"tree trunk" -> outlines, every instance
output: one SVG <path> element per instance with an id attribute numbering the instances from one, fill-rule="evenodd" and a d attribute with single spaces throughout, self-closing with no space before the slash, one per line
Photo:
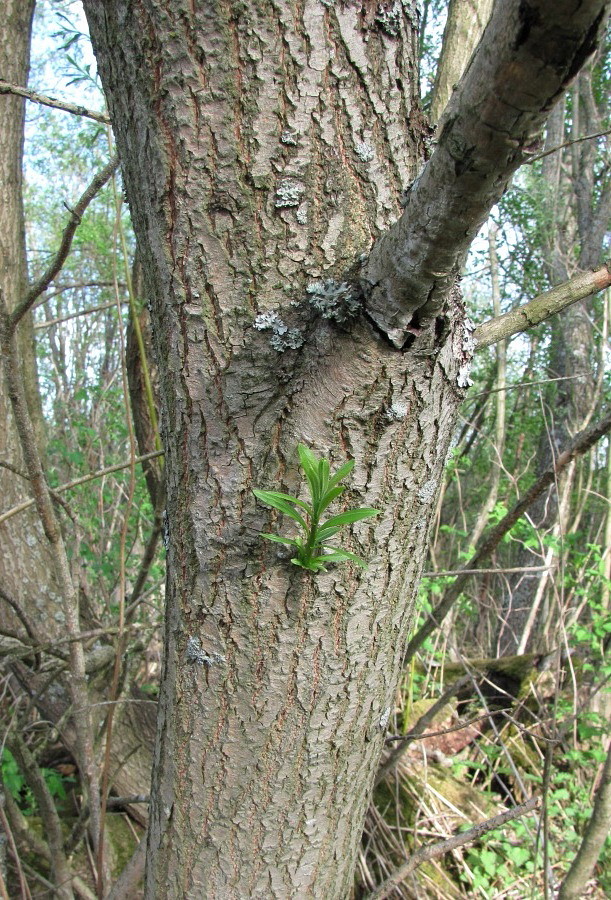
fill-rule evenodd
<path id="1" fill-rule="evenodd" d="M 0 184 L 3 192 L 0 207 L 0 290 L 9 309 L 13 309 L 25 294 L 28 286 L 22 192 L 22 162 L 25 101 L 19 97 L 4 94 L 0 99 Z M 35 622 L 47 604 L 58 607 L 54 599 L 57 591 L 48 575 L 51 565 L 48 550 L 36 513 L 30 509 L 18 522 L 13 518 L 0 526 L 3 553 L 0 565 L 0 585 L 6 593 Z M 35 0 L 7 0 L 0 25 L 0 70 L 3 78 L 18 84 L 27 84 L 31 26 Z M 30 410 L 40 433 L 41 423 L 31 316 L 27 316 L 19 331 L 19 348 Z M 17 435 L 7 395 L 3 383 L 0 392 L 0 460 L 23 471 L 23 464 Z M 6 468 L 0 467 L 0 493 L 4 508 L 9 508 L 29 495 L 29 488 L 23 477 Z M 3 598 L 0 602 L 0 622 L 10 628 L 22 630 L 22 624 Z M 58 623 L 50 622 L 48 628 L 60 627 Z M 36 611 L 29 605 L 34 602 Z"/>
<path id="2" fill-rule="evenodd" d="M 438 122 L 478 43 L 492 12 L 493 0 L 450 0 L 443 38 L 442 49 L 436 73 L 431 104 L 430 116 L 433 123 Z"/>
<path id="3" fill-rule="evenodd" d="M 358 258 L 399 213 L 398 199 L 424 162 L 422 119 L 418 108 L 416 4 L 271 3 L 84 2 L 122 158 L 127 194 L 142 256 L 159 368 L 166 464 L 168 540 L 166 634 L 149 833 L 147 897 L 344 897 L 349 891 L 366 807 L 379 760 L 443 467 L 465 381 L 463 366 L 469 354 L 459 293 L 452 289 L 469 236 L 518 163 L 529 132 L 569 71 L 540 79 L 547 98 L 525 116 L 510 114 L 521 136 L 484 162 L 451 159 L 451 136 L 467 121 L 455 114 L 435 171 L 440 190 L 456 177 L 475 194 L 457 238 L 452 228 L 440 272 L 419 234 L 416 270 L 402 269 L 386 285 L 384 251 L 365 272 L 380 290 L 361 315 Z M 261 539 L 259 531 L 291 532 L 254 501 L 252 487 L 301 491 L 295 449 L 300 440 L 337 463 L 356 459 L 347 504 L 380 508 L 381 516 L 355 526 L 343 543 L 370 561 L 367 573 L 347 565 L 317 576 L 291 566 L 288 556 Z M 434 186 L 425 179 L 409 200 L 412 214 Z M 404 289 L 410 277 L 425 299 Z"/>

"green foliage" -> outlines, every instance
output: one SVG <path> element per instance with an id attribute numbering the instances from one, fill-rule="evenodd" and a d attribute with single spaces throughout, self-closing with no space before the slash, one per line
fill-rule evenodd
<path id="1" fill-rule="evenodd" d="M 28 787 L 13 755 L 8 748 L 4 747 L 0 764 L 4 789 L 8 791 L 19 806 L 24 815 L 34 815 L 36 811 L 36 805 L 32 793 Z M 54 769 L 44 767 L 40 770 L 48 789 L 55 801 L 64 802 L 67 798 L 66 785 L 74 782 L 75 778 L 62 776 Z"/>
<path id="2" fill-rule="evenodd" d="M 296 548 L 296 556 L 290 560 L 293 564 L 313 572 L 326 571 L 326 563 L 351 561 L 366 569 L 366 563 L 354 553 L 330 545 L 326 542 L 335 535 L 343 525 L 350 524 L 379 514 L 379 510 L 368 508 L 357 508 L 334 516 L 321 523 L 320 518 L 332 502 L 344 492 L 345 487 L 339 484 L 351 471 L 354 466 L 354 460 L 350 460 L 340 467 L 335 474 L 331 475 L 329 462 L 326 458 L 318 459 L 312 451 L 303 444 L 299 444 L 298 449 L 301 465 L 308 483 L 311 499 L 310 503 L 284 493 L 258 490 L 253 491 L 257 499 L 287 515 L 298 524 L 304 533 L 304 537 L 288 538 L 262 532 L 263 537 L 271 541 L 288 545 Z M 305 512 L 305 517 L 293 507 Z"/>

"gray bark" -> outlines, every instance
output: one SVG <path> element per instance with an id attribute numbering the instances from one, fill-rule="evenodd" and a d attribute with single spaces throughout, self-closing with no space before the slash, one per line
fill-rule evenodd
<path id="1" fill-rule="evenodd" d="M 436 74 L 431 104 L 430 116 L 433 123 L 438 122 L 471 57 L 479 42 L 482 34 L 490 17 L 494 0 L 450 0 L 443 38 L 442 49 Z"/>
<path id="2" fill-rule="evenodd" d="M 469 357 L 460 298 L 449 276 L 437 292 L 443 328 L 429 320 L 402 353 L 397 347 L 413 313 L 367 296 L 365 313 L 339 323 L 316 314 L 311 305 L 358 299 L 354 262 L 398 213 L 397 198 L 423 161 L 423 123 L 417 107 L 415 4 L 405 2 L 396 18 L 308 0 L 298 10 L 293 3 L 203 4 L 85 0 L 85 7 L 112 118 L 151 304 L 162 404 L 169 532 L 165 650 L 152 795 L 146 886 L 147 897 L 343 897 L 349 892 L 362 824 L 382 746 L 440 479 L 461 395 L 457 376 Z M 357 525 L 343 542 L 371 561 L 367 573 L 345 566 L 313 578 L 259 538 L 259 530 L 288 530 L 254 502 L 251 487 L 300 491 L 295 449 L 299 440 L 339 462 L 356 458 L 348 504 L 382 508 L 375 522 Z M 544 76 L 544 106 L 562 87 L 565 70 L 553 86 Z M 516 139 L 511 158 L 517 162 L 534 114 Z M 377 281 L 393 281 L 377 254 Z M 464 228 L 474 227 L 472 207 Z"/>

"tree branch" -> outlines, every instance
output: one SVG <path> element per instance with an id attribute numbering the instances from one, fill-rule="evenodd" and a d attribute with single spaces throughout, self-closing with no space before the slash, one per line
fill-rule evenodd
<path id="1" fill-rule="evenodd" d="M 406 209 L 397 223 L 378 240 L 363 268 L 367 313 L 395 346 L 401 349 L 411 328 L 440 312 L 456 282 L 470 245 L 494 204 L 500 199 L 513 173 L 538 149 L 538 138 L 550 111 L 599 42 L 606 14 L 605 0 L 586 0 L 577 6 L 573 0 L 507 0 L 495 4 L 491 20 L 468 67 L 443 116 L 439 141 L 430 159 L 408 192 Z"/>
<path id="2" fill-rule="evenodd" d="M 68 255 L 75 232 L 88 205 L 110 179 L 119 166 L 118 156 L 114 155 L 108 163 L 94 178 L 83 194 L 74 208 L 70 210 L 71 216 L 64 230 L 59 248 L 50 264 L 42 275 L 30 288 L 26 296 L 10 315 L 8 325 L 12 333 L 22 318 L 31 308 L 37 299 L 45 290 L 61 269 Z"/>
<path id="3" fill-rule="evenodd" d="M 488 320 L 477 327 L 473 335 L 476 351 L 524 331 L 539 324 L 574 303 L 611 286 L 611 270 L 606 263 L 598 271 L 581 273 L 567 282 L 539 295 L 524 305 L 516 308 L 501 316 Z"/>
<path id="4" fill-rule="evenodd" d="M 475 553 L 465 565 L 456 579 L 446 590 L 440 602 L 409 642 L 404 655 L 403 664 L 407 664 L 428 637 L 442 622 L 460 595 L 468 579 L 472 576 L 472 572 L 482 560 L 490 556 L 503 537 L 544 490 L 555 481 L 560 472 L 575 458 L 585 453 L 604 435 L 611 430 L 611 412 L 608 412 L 598 423 L 579 433 L 570 444 L 556 459 L 555 463 L 546 471 L 540 477 L 506 515 L 484 537 Z"/>
<path id="5" fill-rule="evenodd" d="M 426 727 L 460 690 L 471 682 L 471 675 L 464 675 L 449 686 L 438 699 L 418 720 L 406 735 L 402 736 L 399 743 L 389 755 L 387 759 L 380 767 L 376 776 L 375 784 L 376 786 L 385 778 L 387 774 L 394 770 L 400 759 L 410 744 L 419 738 L 423 738 Z"/>
<path id="6" fill-rule="evenodd" d="M 397 886 L 415 869 L 426 861 L 437 858 L 465 844 L 472 842 L 509 821 L 519 818 L 537 807 L 538 799 L 533 797 L 524 803 L 506 811 L 475 826 L 464 832 L 458 833 L 443 841 L 433 844 L 426 845 L 413 854 L 406 863 L 402 866 L 376 890 L 370 894 L 367 900 L 383 900 L 388 897 Z"/>
<path id="7" fill-rule="evenodd" d="M 128 468 L 132 465 L 131 460 L 126 462 L 114 465 L 89 474 L 62 485 L 53 490 L 53 495 L 55 495 L 109 474 Z M 29 499 L 11 508 L 0 516 L 0 524 L 15 515 L 26 510 L 35 503 L 35 499 Z M 134 463 L 136 464 L 165 455 L 163 451 L 159 450 L 135 458 Z"/>
<path id="8" fill-rule="evenodd" d="M 570 146 L 590 140 L 596 139 L 611 134 L 611 129 L 607 129 L 567 141 L 551 148 L 527 160 L 527 164 L 531 165 L 541 159 Z"/>
<path id="9" fill-rule="evenodd" d="M 89 118 L 104 124 L 110 124 L 110 118 L 105 114 L 90 110 L 80 105 L 76 105 L 68 102 L 56 99 L 10 83 L 0 79 L 0 94 L 12 94 L 23 97 L 35 103 L 68 112 L 75 115 Z"/>

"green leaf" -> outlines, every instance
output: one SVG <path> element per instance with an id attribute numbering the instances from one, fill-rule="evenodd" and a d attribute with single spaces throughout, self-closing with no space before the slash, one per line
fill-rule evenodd
<path id="1" fill-rule="evenodd" d="M 330 468 L 329 462 L 326 458 L 322 458 L 319 462 L 318 471 L 319 471 L 320 489 L 320 498 L 324 497 L 325 493 L 327 492 L 329 480 Z"/>
<path id="2" fill-rule="evenodd" d="M 260 537 L 261 536 L 271 541 L 289 545 L 294 546 L 300 547 L 302 545 L 295 539 L 291 539 L 268 533 L 260 533 Z"/>
<path id="3" fill-rule="evenodd" d="M 344 492 L 345 488 L 342 486 L 338 486 L 327 490 L 322 497 L 320 503 L 318 510 L 319 516 L 328 507 L 333 500 Z"/>
<path id="4" fill-rule="evenodd" d="M 355 462 L 354 460 L 349 460 L 344 464 L 340 468 L 329 481 L 329 488 L 333 488 L 340 481 L 344 479 L 352 470 L 354 468 Z"/>
<path id="5" fill-rule="evenodd" d="M 274 498 L 286 501 L 293 504 L 297 505 L 310 515 L 312 515 L 312 507 L 308 503 L 290 495 L 279 492 L 271 491 L 253 491 L 254 495 L 264 494 L 269 498 Z M 264 502 L 268 502 L 266 499 Z"/>
<path id="6" fill-rule="evenodd" d="M 338 561 L 344 561 L 348 560 L 354 562 L 362 568 L 366 569 L 367 565 L 363 559 L 357 555 L 341 548 L 335 548 L 332 547 L 328 548 L 331 552 L 325 554 L 323 558 L 325 562 Z"/>
<path id="7" fill-rule="evenodd" d="M 315 539 L 315 544 L 321 544 L 339 531 L 339 526 L 331 526 L 330 528 L 324 527 L 317 529 Z"/>
<path id="8" fill-rule="evenodd" d="M 324 560 L 320 558 L 312 558 L 307 561 L 296 558 L 292 558 L 290 563 L 314 572 L 321 571 L 327 571 L 324 565 Z"/>
<path id="9" fill-rule="evenodd" d="M 353 523 L 379 514 L 380 510 L 369 508 L 359 508 L 350 510 L 330 518 L 321 525 L 321 529 Z"/>
<path id="10" fill-rule="evenodd" d="M 319 478 L 318 473 L 318 460 L 309 448 L 302 444 L 298 444 L 298 449 L 301 465 L 309 484 L 314 507 L 316 505 L 321 495 Z"/>
<path id="11" fill-rule="evenodd" d="M 302 516 L 294 510 L 290 503 L 278 497 L 274 492 L 270 492 L 257 490 L 253 490 L 253 494 L 261 501 L 270 506 L 277 509 L 297 521 L 307 533 L 308 528 Z"/>

